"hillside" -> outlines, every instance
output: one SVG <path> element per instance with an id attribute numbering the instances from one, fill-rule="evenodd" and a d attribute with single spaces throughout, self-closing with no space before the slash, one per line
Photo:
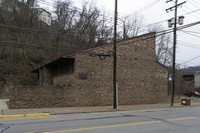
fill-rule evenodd
<path id="1" fill-rule="evenodd" d="M 182 69 L 179 71 L 183 74 L 193 74 L 198 71 L 200 71 L 200 66 L 193 66 L 195 67 L 190 67 Z"/>

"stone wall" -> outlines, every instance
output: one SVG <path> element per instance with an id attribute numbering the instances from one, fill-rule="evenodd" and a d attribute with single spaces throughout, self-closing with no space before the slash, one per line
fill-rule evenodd
<path id="1" fill-rule="evenodd" d="M 107 91 L 107 89 L 105 88 L 98 89 L 98 93 L 96 89 L 92 89 L 90 88 L 86 90 L 81 89 L 77 88 L 69 87 L 56 86 L 52 87 L 36 87 L 38 86 L 30 87 L 25 87 L 15 88 L 10 91 L 10 96 L 9 100 L 10 102 L 9 107 L 10 109 L 31 108 L 42 108 L 61 107 L 82 106 L 88 106 L 107 105 L 111 105 L 112 97 L 112 91 Z"/>
<path id="2" fill-rule="evenodd" d="M 89 106 L 112 105 L 113 93 L 113 84 L 112 80 L 113 68 L 113 58 L 109 57 L 108 56 L 105 60 L 101 60 L 97 57 L 93 57 L 89 56 L 89 53 L 106 53 L 112 50 L 112 44 L 106 45 L 95 48 L 70 55 L 71 57 L 75 58 L 74 72 L 69 74 L 55 76 L 50 79 L 45 81 L 46 83 L 50 83 L 53 81 L 54 86 L 42 88 L 30 89 L 16 89 L 10 99 L 11 103 L 10 107 L 13 108 L 48 107 L 80 106 Z M 155 57 L 155 39 L 154 34 L 147 34 L 147 35 L 122 41 L 117 44 L 117 75 L 119 98 L 119 105 L 141 104 L 154 103 L 161 102 L 167 100 L 167 96 L 168 82 L 167 83 L 168 74 L 167 69 L 162 66 L 156 62 Z M 81 79 L 79 74 L 83 74 L 87 75 L 87 79 Z M 45 75 L 50 76 L 46 70 Z"/>

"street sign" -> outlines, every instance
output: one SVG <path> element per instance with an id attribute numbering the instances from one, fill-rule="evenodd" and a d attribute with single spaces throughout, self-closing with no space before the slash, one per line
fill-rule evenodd
<path id="1" fill-rule="evenodd" d="M 172 74 L 169 74 L 169 81 L 172 81 Z"/>

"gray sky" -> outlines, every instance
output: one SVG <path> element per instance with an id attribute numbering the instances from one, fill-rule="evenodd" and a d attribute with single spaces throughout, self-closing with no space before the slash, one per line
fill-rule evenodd
<path id="1" fill-rule="evenodd" d="M 174 1 L 166 3 L 166 0 L 118 0 L 118 17 L 121 18 L 127 15 L 134 14 L 136 10 L 137 12 L 139 9 L 139 14 L 143 16 L 144 18 L 144 22 L 142 22 L 146 25 L 163 21 L 165 22 L 160 23 L 164 28 L 168 29 L 167 24 L 167 20 L 173 17 L 174 15 L 174 11 L 170 11 L 169 13 L 166 13 L 165 9 L 174 6 Z M 186 28 L 187 32 L 187 33 L 180 31 L 177 32 L 177 54 L 176 63 L 179 64 L 183 64 L 180 66 L 195 66 L 200 65 L 200 24 L 190 28 Z M 178 0 L 179 3 L 186 1 L 186 3 L 182 5 L 183 6 L 178 8 L 178 16 L 180 16 L 184 15 L 185 17 L 184 21 L 184 25 L 199 21 L 200 21 L 200 1 L 198 0 Z M 114 16 L 114 4 L 115 0 L 86 0 L 84 1 L 92 2 L 96 5 L 101 9 L 106 11 L 107 12 L 107 16 L 110 18 Z M 77 7 L 81 7 L 82 3 L 83 0 L 73 0 L 73 1 Z M 47 1 L 49 0 L 45 0 L 43 1 Z M 53 0 L 50 2 L 54 1 L 56 0 Z M 147 6 L 150 5 L 151 3 L 151 6 Z M 46 7 L 48 7 L 47 4 Z M 140 10 L 142 8 L 144 9 Z"/>

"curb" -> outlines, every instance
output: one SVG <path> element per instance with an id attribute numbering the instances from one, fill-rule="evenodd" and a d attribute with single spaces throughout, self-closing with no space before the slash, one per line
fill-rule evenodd
<path id="1" fill-rule="evenodd" d="M 46 116 L 51 114 L 49 113 L 41 113 L 37 114 L 25 114 L 11 115 L 0 115 L 0 118 L 5 118 L 16 117 L 20 117 L 33 116 Z"/>

